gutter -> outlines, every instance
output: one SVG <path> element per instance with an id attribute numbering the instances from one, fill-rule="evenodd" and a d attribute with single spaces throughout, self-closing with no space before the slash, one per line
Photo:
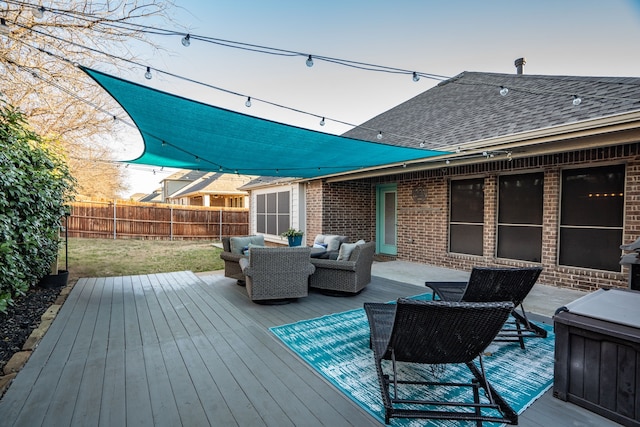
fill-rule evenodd
<path id="1" fill-rule="evenodd" d="M 309 180 L 324 179 L 328 182 L 337 182 L 383 176 L 394 174 L 436 169 L 453 165 L 465 165 L 488 161 L 482 152 L 495 153 L 504 156 L 508 153 L 511 159 L 529 157 L 537 155 L 558 153 L 578 149 L 602 147 L 640 141 L 640 110 L 627 113 L 545 128 L 470 142 L 454 146 L 438 148 L 450 153 L 439 156 L 378 166 L 356 171 L 318 177 Z M 610 134 L 604 139 L 604 134 Z M 499 156 L 492 159 L 499 160 Z"/>

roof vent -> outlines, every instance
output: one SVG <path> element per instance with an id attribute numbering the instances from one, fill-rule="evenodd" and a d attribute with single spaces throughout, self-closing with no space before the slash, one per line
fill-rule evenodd
<path id="1" fill-rule="evenodd" d="M 526 63 L 526 58 L 522 57 L 524 58 L 520 58 L 516 59 L 514 63 L 516 67 L 517 73 L 518 74 L 523 74 L 523 68 Z"/>

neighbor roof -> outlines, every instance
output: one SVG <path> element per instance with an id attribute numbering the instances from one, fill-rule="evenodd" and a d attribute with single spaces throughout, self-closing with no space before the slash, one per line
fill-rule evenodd
<path id="1" fill-rule="evenodd" d="M 558 76 L 464 72 L 377 116 L 344 134 L 352 138 L 372 140 L 371 132 L 366 129 L 380 129 L 385 131 L 385 141 L 399 146 L 416 147 L 422 142 L 430 149 L 450 148 L 461 144 L 594 119 L 640 110 L 640 77 L 598 77 Z M 581 98 L 580 106 L 573 106 L 574 95 Z M 500 96 L 501 87 L 508 88 L 507 96 Z"/>

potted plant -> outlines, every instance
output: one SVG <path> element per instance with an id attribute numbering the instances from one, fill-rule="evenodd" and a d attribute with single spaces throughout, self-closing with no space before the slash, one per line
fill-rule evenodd
<path id="1" fill-rule="evenodd" d="M 281 237 L 287 237 L 289 246 L 293 247 L 296 246 L 301 246 L 302 242 L 302 238 L 304 234 L 304 232 L 300 230 L 297 230 L 293 228 L 289 228 L 288 230 L 282 233 L 281 232 Z"/>

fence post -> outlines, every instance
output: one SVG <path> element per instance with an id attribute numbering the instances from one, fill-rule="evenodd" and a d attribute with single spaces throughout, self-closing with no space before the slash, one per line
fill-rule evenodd
<path id="1" fill-rule="evenodd" d="M 170 204 L 170 239 L 172 242 L 173 238 L 173 206 L 174 205 Z"/>
<path id="2" fill-rule="evenodd" d="M 116 230 L 117 226 L 116 211 L 116 203 L 117 203 L 116 199 L 114 199 L 113 210 L 113 239 L 116 240 L 117 238 L 117 234 Z"/>
<path id="3" fill-rule="evenodd" d="M 219 212 L 219 241 L 222 242 L 222 228 L 223 224 L 222 215 L 223 213 L 222 208 Z"/>

